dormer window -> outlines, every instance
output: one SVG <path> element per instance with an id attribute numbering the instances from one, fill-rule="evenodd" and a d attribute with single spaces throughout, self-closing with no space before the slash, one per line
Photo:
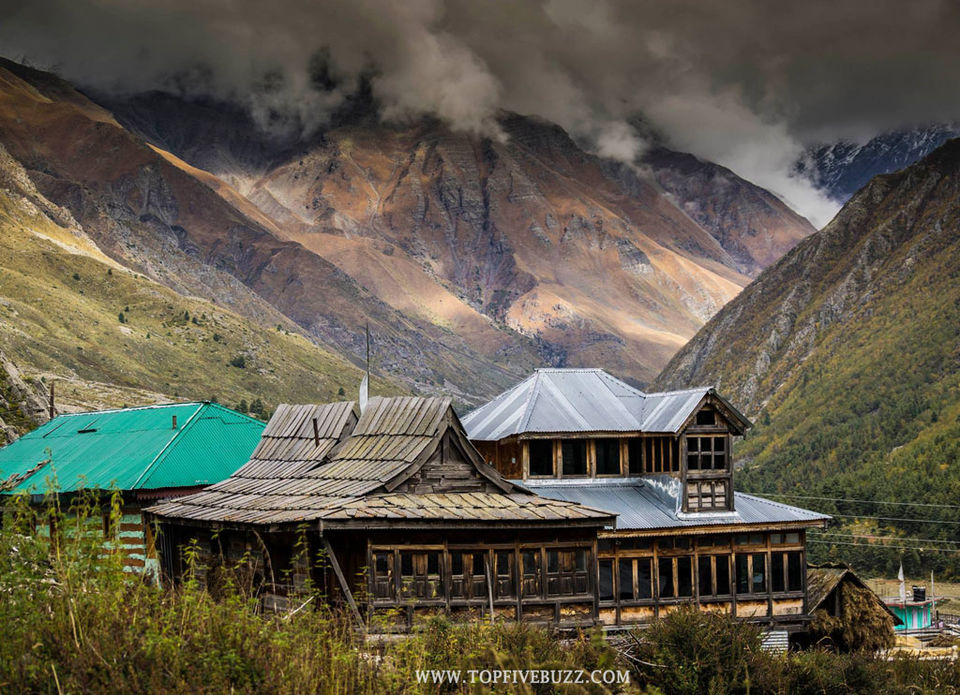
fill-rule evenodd
<path id="1" fill-rule="evenodd" d="M 727 470 L 727 436 L 687 436 L 687 468 L 692 471 L 723 470 Z"/>

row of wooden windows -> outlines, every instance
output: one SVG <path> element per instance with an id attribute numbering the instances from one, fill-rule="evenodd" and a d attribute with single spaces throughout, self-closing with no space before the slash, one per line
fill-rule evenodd
<path id="1" fill-rule="evenodd" d="M 371 572 L 371 584 L 375 599 L 403 600 L 409 598 L 440 599 L 445 597 L 445 575 L 449 574 L 450 582 L 449 599 L 489 599 L 488 577 L 492 578 L 492 592 L 495 599 L 516 598 L 518 581 L 522 597 L 556 597 L 589 594 L 589 551 L 584 548 L 526 548 L 517 553 L 512 550 L 450 550 L 446 554 L 441 550 L 374 550 Z"/>
<path id="2" fill-rule="evenodd" d="M 589 475 L 608 476 L 624 475 L 625 470 L 631 475 L 680 472 L 680 440 L 673 437 L 634 437 L 627 439 L 625 462 L 620 438 L 574 439 L 557 440 L 537 439 L 528 441 L 528 475 L 534 477 L 556 477 L 558 468 L 563 477 L 584 477 Z M 593 462 L 591 467 L 591 450 Z"/>
<path id="3" fill-rule="evenodd" d="M 739 595 L 798 592 L 803 590 L 802 555 L 800 551 L 773 552 L 768 553 L 747 553 L 675 557 L 603 558 L 599 559 L 599 593 L 601 601 L 635 601 L 692 598 L 695 594 L 701 597 L 730 596 L 734 591 Z M 730 565 L 735 557 L 735 566 Z"/>

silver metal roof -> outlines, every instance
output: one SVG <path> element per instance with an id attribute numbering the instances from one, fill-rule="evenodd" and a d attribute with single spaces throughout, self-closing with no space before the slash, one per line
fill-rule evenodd
<path id="1" fill-rule="evenodd" d="M 576 503 L 617 514 L 615 530 L 668 529 L 737 524 L 771 524 L 797 522 L 807 522 L 813 525 L 825 522 L 829 516 L 742 493 L 735 493 L 735 512 L 681 513 L 676 503 L 657 481 L 644 478 L 627 478 L 617 480 L 577 480 L 523 481 L 523 485 L 540 496 Z"/>
<path id="2" fill-rule="evenodd" d="M 662 393 L 646 394 L 600 369 L 538 369 L 534 374 L 491 401 L 467 414 L 462 421 L 469 438 L 478 441 L 496 441 L 512 435 L 528 433 L 597 432 L 639 432 L 677 433 L 705 396 L 713 394 L 747 427 L 750 423 L 709 387 Z"/>

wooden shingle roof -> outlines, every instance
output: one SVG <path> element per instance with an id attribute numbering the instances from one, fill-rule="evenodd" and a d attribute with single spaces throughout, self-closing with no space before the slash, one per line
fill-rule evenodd
<path id="1" fill-rule="evenodd" d="M 233 477 L 201 492 L 152 507 L 147 511 L 158 517 L 230 524 L 287 524 L 321 520 L 332 525 L 370 525 L 373 520 L 387 523 L 452 521 L 534 523 L 566 522 L 599 526 L 612 521 L 611 514 L 568 502 L 544 499 L 504 479 L 485 463 L 468 440 L 448 399 L 408 397 L 388 398 L 373 397 L 353 427 L 352 404 L 332 404 L 325 406 L 288 406 L 276 412 L 253 459 Z M 399 486 L 420 474 L 428 463 L 444 460 L 443 442 L 457 450 L 461 463 L 478 483 L 473 491 L 465 492 L 454 483 L 449 490 L 417 493 Z M 314 418 L 330 425 L 320 433 L 323 443 L 316 447 L 312 423 Z M 463 478 L 463 469 L 451 474 Z"/>

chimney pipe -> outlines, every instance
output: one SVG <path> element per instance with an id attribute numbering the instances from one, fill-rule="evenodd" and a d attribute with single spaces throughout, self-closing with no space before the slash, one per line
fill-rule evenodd
<path id="1" fill-rule="evenodd" d="M 177 416 L 173 414 L 172 419 L 172 429 L 176 430 L 177 428 Z"/>
<path id="2" fill-rule="evenodd" d="M 312 422 L 313 424 L 314 438 L 315 442 L 315 446 L 319 447 L 320 442 L 318 426 L 318 422 L 317 418 L 313 418 Z"/>
<path id="3" fill-rule="evenodd" d="M 55 381 L 51 380 L 50 386 L 49 405 L 49 419 L 53 419 L 55 416 Z"/>

